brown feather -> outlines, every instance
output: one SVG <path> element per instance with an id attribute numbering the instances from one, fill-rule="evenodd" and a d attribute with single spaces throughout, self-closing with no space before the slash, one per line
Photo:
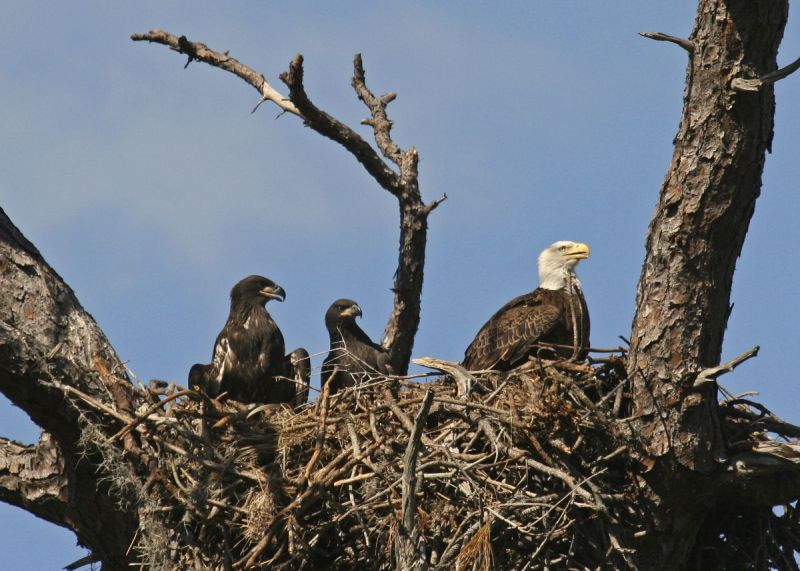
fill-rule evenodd
<path id="1" fill-rule="evenodd" d="M 538 289 L 513 299 L 494 314 L 481 329 L 465 352 L 464 365 L 468 370 L 480 370 L 491 369 L 507 371 L 524 363 L 540 349 L 540 343 L 570 346 L 555 350 L 558 357 L 584 359 L 588 351 L 590 327 L 588 310 L 582 293 L 569 294 L 563 290 Z"/>

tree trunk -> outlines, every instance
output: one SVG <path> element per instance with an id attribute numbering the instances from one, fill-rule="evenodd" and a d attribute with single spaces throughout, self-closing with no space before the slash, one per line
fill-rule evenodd
<path id="1" fill-rule="evenodd" d="M 98 470 L 99 459 L 96 452 L 85 447 L 84 432 L 92 420 L 66 399 L 63 384 L 107 402 L 109 391 L 116 386 L 121 396 L 131 389 L 122 364 L 92 317 L 83 309 L 71 290 L 0 209 L 0 391 L 29 415 L 34 422 L 45 430 L 37 446 L 25 447 L 6 440 L 0 442 L 0 499 L 74 531 L 82 544 L 87 545 L 103 560 L 106 569 L 127 568 L 126 552 L 136 527 L 136 512 L 122 510 L 119 505 L 120 496 L 110 491 L 106 472 Z"/>
<path id="2" fill-rule="evenodd" d="M 776 56 L 788 15 L 787 1 L 753 2 L 749 0 L 701 0 L 688 50 L 690 54 L 683 111 L 671 166 L 663 183 L 646 242 L 646 256 L 638 286 L 636 314 L 633 321 L 628 369 L 634 392 L 634 420 L 646 454 L 657 465 L 648 479 L 659 532 L 652 535 L 652 568 L 681 568 L 692 545 L 703 514 L 715 499 L 701 475 L 717 472 L 727 453 L 719 425 L 716 385 L 694 386 L 699 372 L 719 363 L 729 313 L 733 272 L 760 192 L 765 155 L 771 146 L 775 105 L 772 85 L 766 83 L 756 92 L 736 91 L 734 80 L 760 77 L 777 69 Z"/>
<path id="3" fill-rule="evenodd" d="M 372 508 L 394 519 L 394 504 L 382 495 L 403 483 L 396 562 L 407 567 L 446 567 L 458 561 L 491 561 L 494 547 L 508 560 L 524 557 L 541 566 L 609 561 L 639 569 L 724 568 L 723 543 L 758 517 L 762 536 L 738 543 L 761 554 L 768 542 L 773 553 L 757 560 L 792 570 L 800 517 L 787 507 L 781 534 L 773 533 L 773 508 L 800 498 L 800 445 L 765 437 L 766 431 L 797 438 L 800 428 L 742 406 L 717 403 L 715 379 L 728 317 L 732 277 L 760 189 L 764 159 L 772 140 L 776 55 L 788 14 L 787 0 L 700 0 L 695 28 L 689 41 L 658 34 L 649 37 L 675 42 L 690 53 L 684 107 L 672 162 L 649 230 L 627 365 L 632 401 L 627 402 L 612 358 L 602 371 L 576 364 L 540 383 L 550 400 L 531 410 L 522 370 L 495 381 L 491 392 L 477 379 L 475 394 L 449 394 L 452 388 L 442 382 L 434 405 L 429 392 L 415 426 L 403 409 L 418 409 L 410 382 L 402 399 L 386 390 L 386 403 L 329 417 L 306 408 L 300 428 L 315 427 L 318 444 L 298 466 L 271 465 L 274 430 L 269 421 L 206 399 L 198 409 L 189 407 L 198 393 L 178 390 L 169 397 L 133 388 L 108 340 L 68 287 L 0 209 L 0 390 L 45 431 L 35 447 L 0 439 L 0 499 L 74 531 L 105 569 L 122 569 L 143 561 L 174 565 L 215 563 L 218 568 L 261 566 L 273 560 L 292 565 L 304 550 L 294 543 L 313 523 L 325 532 L 302 544 L 310 549 L 322 536 L 325 561 L 362 561 L 353 546 L 339 545 L 338 517 L 355 511 L 357 498 L 377 498 Z M 157 42 L 243 77 L 270 100 L 346 147 L 401 204 L 401 237 L 394 307 L 384 338 L 397 373 L 406 369 L 419 319 L 427 217 L 440 201 L 423 204 L 419 194 L 416 150 L 401 150 L 392 142 L 385 108 L 395 95 L 375 97 L 366 88 L 359 57 L 355 61 L 354 88 L 368 106 L 378 149 L 400 169 L 396 173 L 358 134 L 310 104 L 302 86 L 302 58 L 296 58 L 284 79 L 293 95 L 286 100 L 253 71 L 226 55 L 161 31 L 137 38 Z M 484 491 L 489 473 L 493 487 L 471 518 L 430 521 L 471 498 L 449 479 L 463 477 L 463 489 Z M 234 449 L 255 435 L 266 438 L 263 458 L 243 467 L 247 454 L 214 455 L 213 437 Z M 386 479 L 374 455 L 395 453 L 409 433 L 401 480 Z M 437 483 L 444 509 L 427 511 L 416 500 Z M 244 540 L 242 520 L 256 519 L 265 512 L 262 534 Z M 277 506 L 258 507 L 247 499 L 274 487 Z M 318 523 L 311 521 L 321 506 L 334 506 L 343 497 L 338 514 Z M 169 401 L 184 415 L 151 414 Z M 441 440 L 456 420 L 466 427 L 450 440 Z M 330 438 L 330 430 L 345 423 L 350 437 Z M 354 535 L 368 539 L 370 528 L 361 520 Z M 725 438 L 731 429 L 739 430 L 735 449 Z M 434 434 L 424 434 L 429 405 Z M 634 413 L 623 421 L 617 418 L 630 404 Z M 136 553 L 147 535 L 150 552 Z M 164 430 L 169 420 L 186 432 Z M 517 391 L 522 406 L 502 391 Z M 216 485 L 220 495 L 202 499 Z M 505 468 L 518 471 L 508 480 Z"/>

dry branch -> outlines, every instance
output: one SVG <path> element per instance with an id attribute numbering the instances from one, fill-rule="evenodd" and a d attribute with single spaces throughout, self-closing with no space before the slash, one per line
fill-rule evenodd
<path id="1" fill-rule="evenodd" d="M 798 59 L 786 66 L 775 71 L 756 78 L 743 78 L 737 77 L 732 80 L 731 86 L 734 90 L 754 92 L 759 91 L 764 85 L 768 85 L 776 82 L 790 75 L 800 68 L 800 57 Z"/>
<path id="2" fill-rule="evenodd" d="M 0 501 L 23 508 L 41 518 L 61 526 L 69 526 L 70 510 L 67 501 L 69 485 L 64 469 L 64 459 L 53 438 L 47 433 L 42 433 L 38 445 L 27 446 L 0 437 Z"/>
<path id="3" fill-rule="evenodd" d="M 422 436 L 434 396 L 433 391 L 429 389 L 425 394 L 420 410 L 416 417 L 403 458 L 404 469 L 402 474 L 400 523 L 395 540 L 395 558 L 397 567 L 403 571 L 423 571 L 428 568 L 425 543 L 422 538 L 420 527 L 418 523 L 416 495 L 417 491 L 417 459 L 422 441 Z"/>
<path id="4" fill-rule="evenodd" d="M 320 134 L 340 144 L 351 153 L 380 186 L 397 198 L 400 206 L 400 232 L 398 264 L 393 286 L 394 304 L 384 332 L 382 344 L 389 351 L 394 372 L 403 375 L 407 370 L 420 318 L 420 303 L 424 272 L 428 216 L 446 197 L 424 204 L 420 193 L 417 170 L 419 158 L 416 148 L 402 149 L 391 138 L 392 121 L 387 117 L 386 106 L 397 97 L 393 92 L 377 98 L 367 87 L 361 55 L 354 56 L 354 72 L 352 84 L 359 98 L 365 103 L 372 117 L 363 122 L 372 128 L 377 146 L 390 163 L 384 161 L 372 146 L 353 129 L 313 104 L 305 90 L 303 79 L 303 57 L 299 54 L 290 62 L 289 69 L 279 76 L 289 89 L 288 98 L 281 95 L 259 73 L 228 55 L 211 50 L 205 44 L 190 41 L 184 36 L 178 36 L 159 30 L 152 30 L 143 34 L 132 34 L 131 40 L 159 43 L 187 56 L 187 64 L 196 60 L 235 74 L 259 91 L 261 98 L 256 108 L 264 101 L 271 101 L 283 109 L 301 117 L 305 124 Z"/>
<path id="5" fill-rule="evenodd" d="M 658 41 L 664 41 L 676 44 L 684 49 L 691 55 L 694 51 L 694 43 L 687 39 L 663 33 L 659 32 L 639 32 L 639 35 L 646 38 Z"/>
<path id="6" fill-rule="evenodd" d="M 177 37 L 164 31 L 154 29 L 144 34 L 133 34 L 130 38 L 134 41 L 145 41 L 166 45 L 174 51 L 187 55 L 188 59 L 185 67 L 195 60 L 203 62 L 234 74 L 255 88 L 262 96 L 256 108 L 264 101 L 271 101 L 283 111 L 303 117 L 291 101 L 272 87 L 260 73 L 229 56 L 227 52 L 221 53 L 211 50 L 204 44 L 190 41 L 184 36 Z"/>
<path id="7" fill-rule="evenodd" d="M 579 535 L 588 546 L 605 542 L 605 529 L 631 517 L 622 505 L 593 491 L 591 480 L 607 483 L 609 469 L 594 460 L 626 461 L 611 425 L 603 432 L 577 421 L 581 398 L 569 397 L 586 375 L 548 365 L 552 377 L 540 378 L 536 372 L 481 376 L 488 394 L 458 396 L 452 381 L 421 384 L 406 382 L 398 392 L 394 379 L 373 379 L 299 411 L 273 407 L 268 417 L 241 414 L 238 407 L 221 402 L 214 409 L 177 386 L 165 392 L 157 404 L 148 390 L 135 391 L 132 403 L 140 413 L 134 417 L 99 406 L 94 397 L 71 387 L 58 385 L 77 407 L 96 414 L 85 444 L 113 463 L 126 453 L 136 458 L 136 468 L 114 474 L 114 484 L 135 507 L 142 523 L 131 547 L 135 562 L 178 568 L 298 568 L 369 569 L 402 568 L 447 568 L 456 559 L 462 564 L 492 561 L 509 569 L 523 566 L 522 552 L 539 550 L 543 562 L 557 559 Z M 577 442 L 590 432 L 598 436 L 580 448 L 587 459 L 575 467 L 550 440 L 555 425 L 561 436 Z M 611 366 L 602 366 L 591 385 L 613 389 L 620 384 Z M 137 437 L 137 450 L 129 451 L 118 436 L 125 431 Z M 531 458 L 541 454 L 530 443 L 547 448 L 547 466 Z M 530 401 L 531 384 L 538 386 L 541 402 Z M 633 484 L 615 481 L 617 491 Z M 408 550 L 396 544 L 408 538 Z"/>

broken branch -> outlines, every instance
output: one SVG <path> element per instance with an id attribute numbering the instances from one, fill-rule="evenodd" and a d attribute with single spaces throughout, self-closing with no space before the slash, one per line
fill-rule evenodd
<path id="1" fill-rule="evenodd" d="M 640 36 L 657 41 L 663 41 L 673 43 L 679 46 L 685 50 L 691 55 L 694 51 L 694 43 L 687 39 L 658 32 L 639 32 Z"/>

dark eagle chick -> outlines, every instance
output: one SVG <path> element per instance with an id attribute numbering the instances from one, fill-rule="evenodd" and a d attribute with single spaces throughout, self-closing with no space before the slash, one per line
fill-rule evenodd
<path id="1" fill-rule="evenodd" d="M 290 378 L 293 384 L 292 391 L 293 395 L 291 403 L 295 408 L 308 402 L 309 390 L 311 374 L 310 357 L 308 352 L 303 348 L 298 348 L 288 356 L 290 372 Z"/>
<path id="2" fill-rule="evenodd" d="M 284 338 L 278 326 L 264 307 L 268 301 L 274 299 L 281 301 L 285 299 L 285 290 L 270 280 L 261 276 L 251 275 L 237 283 L 231 290 L 231 305 L 228 320 L 215 341 L 212 363 L 208 365 L 195 364 L 189 372 L 189 386 L 198 386 L 212 397 L 224 392 L 228 393 L 229 398 L 246 403 L 269 403 L 292 402 L 297 392 L 295 385 L 291 380 L 294 374 L 290 361 L 290 356 L 286 356 Z"/>
<path id="3" fill-rule="evenodd" d="M 531 292 L 512 299 L 495 313 L 481 329 L 465 352 L 464 367 L 470 370 L 485 370 L 489 369 L 508 371 L 524 363 L 540 349 L 540 343 L 567 346 L 554 349 L 556 357 L 583 360 L 588 352 L 590 327 L 589 314 L 579 281 L 574 270 L 578 262 L 589 257 L 590 250 L 587 245 L 568 241 L 559 241 L 546 248 L 538 257 L 539 287 Z"/>
<path id="4" fill-rule="evenodd" d="M 329 353 L 323 363 L 321 371 L 321 380 L 323 388 L 326 382 L 330 382 L 330 394 L 335 394 L 338 390 L 358 384 L 369 375 L 391 374 L 388 352 L 381 346 L 371 341 L 367 335 L 355 322 L 356 317 L 362 316 L 362 310 L 356 302 L 348 299 L 339 299 L 332 304 L 326 313 L 325 322 L 330 338 L 330 346 Z"/>

